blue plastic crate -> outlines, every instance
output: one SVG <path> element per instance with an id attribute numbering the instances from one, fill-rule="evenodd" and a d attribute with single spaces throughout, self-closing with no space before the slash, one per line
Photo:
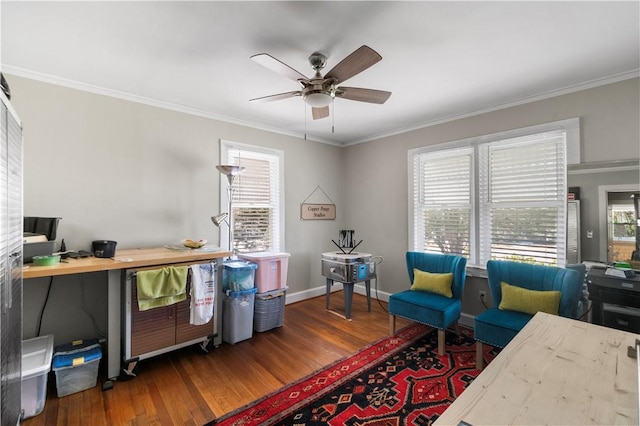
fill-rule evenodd
<path id="1" fill-rule="evenodd" d="M 72 342 L 62 344 L 55 346 L 53 353 L 56 355 L 70 354 L 82 351 L 96 347 L 100 347 L 98 339 L 93 338 L 91 339 L 76 340 Z"/>
<path id="2" fill-rule="evenodd" d="M 223 290 L 240 291 L 249 290 L 255 287 L 255 273 L 257 268 L 257 264 L 241 260 L 229 260 L 224 262 L 223 275 Z"/>
<path id="3" fill-rule="evenodd" d="M 66 368 L 70 368 L 85 364 L 102 358 L 102 352 L 99 345 L 84 350 L 80 350 L 72 353 L 58 354 L 54 355 L 52 364 L 54 371 Z"/>
<path id="4" fill-rule="evenodd" d="M 100 359 L 102 358 L 102 352 L 101 347 L 98 343 L 84 342 L 79 343 L 63 345 L 56 347 L 62 349 L 62 352 L 54 353 L 52 364 L 52 368 L 55 372 L 56 378 L 57 396 L 61 397 L 88 389 L 92 388 L 96 385 Z"/>

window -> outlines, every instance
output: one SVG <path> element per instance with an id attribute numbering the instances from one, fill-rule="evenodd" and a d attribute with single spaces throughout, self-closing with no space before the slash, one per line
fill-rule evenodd
<path id="1" fill-rule="evenodd" d="M 483 267 L 491 259 L 513 260 L 550 265 L 564 265 L 566 256 L 566 165 L 569 157 L 573 162 L 578 154 L 578 119 L 559 122 L 423 148 L 409 151 L 410 183 L 410 250 L 458 254 L 468 257 L 470 265 Z"/>
<path id="2" fill-rule="evenodd" d="M 471 192 L 472 178 L 473 152 L 472 148 L 463 148 L 419 154 L 414 156 L 414 198 L 416 202 L 414 228 L 414 249 L 420 251 L 463 254 L 468 257 L 471 240 L 470 227 L 472 216 Z"/>
<path id="3" fill-rule="evenodd" d="M 221 153 L 222 163 L 244 167 L 244 171 L 235 177 L 232 192 L 232 203 L 233 249 L 237 252 L 282 251 L 281 245 L 284 238 L 283 180 L 282 173 L 284 155 L 282 151 L 225 141 L 221 141 Z M 221 206 L 228 206 L 228 181 L 224 176 L 221 180 Z M 228 241 L 228 235 L 222 227 L 221 237 L 224 241 Z"/>
<path id="4" fill-rule="evenodd" d="M 616 204 L 610 204 L 611 216 L 611 225 L 612 229 L 611 234 L 614 241 L 636 242 L 636 226 L 634 205 L 632 204 L 633 200 L 624 204 L 620 203 Z"/>

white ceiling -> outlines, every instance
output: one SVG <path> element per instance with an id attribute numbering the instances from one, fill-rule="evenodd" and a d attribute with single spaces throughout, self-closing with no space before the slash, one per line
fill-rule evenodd
<path id="1" fill-rule="evenodd" d="M 305 2 L 229 2 L 211 1 L 189 2 L 21 2 L 1 1 L 1 62 L 3 72 L 198 114 L 209 117 L 300 136 L 307 133 L 308 138 L 338 144 L 355 143 L 493 109 L 638 76 L 640 65 L 640 10 L 638 1 L 486 2 Z M 346 85 L 392 91 L 390 99 L 382 106 L 336 98 L 331 118 L 313 121 L 301 97 L 267 103 L 249 103 L 248 99 L 300 89 L 298 84 L 250 60 L 251 55 L 266 52 L 311 78 L 313 73 L 306 58 L 316 50 L 329 56 L 325 72 L 364 43 L 382 55 L 382 61 L 347 81 Z"/>

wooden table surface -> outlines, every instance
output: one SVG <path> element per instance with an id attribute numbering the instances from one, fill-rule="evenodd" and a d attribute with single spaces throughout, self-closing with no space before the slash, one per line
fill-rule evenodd
<path id="1" fill-rule="evenodd" d="M 36 266 L 28 263 L 23 270 L 23 279 L 90 272 L 114 270 L 184 262 L 205 261 L 223 257 L 228 257 L 230 253 L 223 250 L 218 251 L 207 249 L 184 250 L 172 249 L 164 247 L 156 247 L 154 248 L 146 248 L 117 250 L 113 258 L 100 258 L 90 257 L 73 259 L 69 258 L 57 265 L 51 266 Z"/>
<path id="2" fill-rule="evenodd" d="M 636 360 L 627 356 L 627 346 L 634 346 L 639 335 L 544 313 L 538 313 L 533 318 L 438 419 L 434 425 L 457 425 L 462 421 L 472 425 L 589 425 L 638 424 L 638 371 Z"/>

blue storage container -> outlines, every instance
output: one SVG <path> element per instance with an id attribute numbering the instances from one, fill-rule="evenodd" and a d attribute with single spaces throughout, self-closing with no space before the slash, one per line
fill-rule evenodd
<path id="1" fill-rule="evenodd" d="M 52 363 L 52 368 L 56 375 L 57 397 L 61 397 L 88 389 L 95 386 L 97 382 L 97 375 L 99 367 L 99 362 L 102 357 L 102 352 L 101 347 L 96 340 L 91 340 L 87 341 L 76 341 L 68 344 L 57 346 L 54 355 Z"/>
<path id="2" fill-rule="evenodd" d="M 241 260 L 228 260 L 224 262 L 223 275 L 223 291 L 230 290 L 235 292 L 240 291 L 249 290 L 255 287 L 255 272 L 257 268 L 257 264 Z"/>
<path id="3" fill-rule="evenodd" d="M 59 345 L 54 348 L 54 355 L 66 355 L 96 347 L 100 347 L 98 339 L 91 339 L 75 340 L 75 341 Z"/>

